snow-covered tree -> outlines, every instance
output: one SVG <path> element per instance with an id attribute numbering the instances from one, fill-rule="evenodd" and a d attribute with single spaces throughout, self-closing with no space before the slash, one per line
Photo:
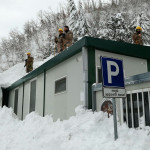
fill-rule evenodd
<path id="1" fill-rule="evenodd" d="M 68 0 L 69 14 L 69 27 L 72 32 L 73 32 L 74 36 L 74 40 L 76 41 L 77 40 L 77 36 L 78 26 L 79 25 L 78 20 L 78 15 L 77 10 L 75 5 L 74 0 Z"/>
<path id="2" fill-rule="evenodd" d="M 80 37 L 81 39 L 81 37 L 89 35 L 89 28 L 90 28 L 88 24 L 86 19 L 85 14 L 83 11 L 82 3 L 83 2 L 79 1 L 79 12 L 78 23 L 77 27 L 78 26 L 77 34 L 78 38 Z"/>
<path id="3" fill-rule="evenodd" d="M 105 38 L 108 39 L 118 41 L 125 41 L 127 40 L 126 36 L 127 38 L 127 30 L 126 23 L 121 13 L 116 13 L 118 14 L 113 14 L 115 15 L 111 17 L 107 24 L 107 28 Z"/>
<path id="4" fill-rule="evenodd" d="M 5 63 L 9 66 L 11 66 L 23 60 L 23 54 L 28 51 L 31 51 L 32 54 L 35 55 L 35 60 L 38 58 L 44 58 L 55 52 L 56 43 L 54 42 L 55 36 L 58 36 L 58 28 L 63 28 L 64 25 L 68 25 L 73 32 L 75 41 L 80 37 L 87 35 L 91 35 L 93 37 L 103 38 L 112 40 L 121 41 L 132 43 L 132 36 L 135 31 L 135 27 L 138 25 L 143 28 L 142 33 L 144 44 L 150 45 L 150 14 L 149 10 L 150 4 L 150 0 L 112 0 L 112 4 L 104 4 L 102 0 L 81 0 L 82 2 L 78 10 L 77 10 L 75 5 L 74 0 L 67 0 L 68 5 L 61 5 L 59 10 L 56 13 L 51 10 L 45 11 L 40 11 L 36 20 L 37 21 L 29 21 L 25 23 L 23 32 L 17 32 L 13 30 L 7 39 L 2 39 L 0 45 L 0 53 L 4 55 L 0 57 L 1 61 L 0 63 L 4 63 L 2 57 L 7 59 Z M 111 17 L 109 17 L 113 14 L 116 14 Z M 122 13 L 118 13 L 119 10 Z M 1 65 L 0 68 L 1 71 Z"/>

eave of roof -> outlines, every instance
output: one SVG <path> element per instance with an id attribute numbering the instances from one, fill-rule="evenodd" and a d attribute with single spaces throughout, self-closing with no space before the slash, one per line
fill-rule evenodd
<path id="1" fill-rule="evenodd" d="M 120 54 L 129 56 L 134 57 L 146 59 L 150 59 L 150 47 L 146 46 L 142 46 L 120 42 L 113 41 L 96 38 L 88 37 L 84 37 L 66 50 L 59 54 L 42 65 L 34 70 L 30 73 L 20 79 L 7 88 L 6 90 L 10 90 L 15 88 L 19 86 L 24 82 L 26 82 L 34 78 L 44 72 L 54 67 L 64 61 L 70 58 L 78 53 L 82 51 L 82 47 L 85 47 L 90 48 L 90 47 L 100 50 L 108 52 Z"/>
<path id="2" fill-rule="evenodd" d="M 150 59 L 150 47 L 148 46 L 144 46 L 132 44 L 127 43 L 123 42 L 113 41 L 101 39 L 88 37 L 86 39 L 86 46 L 89 47 L 93 47 L 99 50 L 102 50 L 103 51 L 115 53 L 123 55 L 135 57 L 137 58 Z"/>

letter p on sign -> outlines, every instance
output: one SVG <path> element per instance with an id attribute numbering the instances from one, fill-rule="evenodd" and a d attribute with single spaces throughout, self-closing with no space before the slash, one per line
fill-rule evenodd
<path id="1" fill-rule="evenodd" d="M 103 78 L 103 86 L 106 87 L 117 87 L 124 88 L 124 80 L 123 65 L 123 61 L 118 59 L 103 57 L 101 57 L 102 74 Z"/>
<path id="2" fill-rule="evenodd" d="M 119 73 L 119 67 L 117 63 L 113 61 L 107 61 L 107 65 L 108 77 L 108 83 L 112 83 L 112 76 L 117 76 Z M 113 66 L 117 69 L 114 71 L 113 72 L 111 68 L 113 67 Z"/>

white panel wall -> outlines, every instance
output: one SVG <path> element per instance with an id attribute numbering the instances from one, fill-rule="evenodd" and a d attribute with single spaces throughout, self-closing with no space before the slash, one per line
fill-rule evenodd
<path id="1" fill-rule="evenodd" d="M 35 111 L 38 112 L 42 117 L 43 115 L 43 105 L 44 89 L 44 73 L 40 75 L 36 78 L 35 77 L 36 83 L 36 94 Z M 30 81 L 29 81 L 24 84 L 24 96 L 23 113 L 23 118 L 25 118 L 28 113 L 29 115 L 30 101 L 30 86 L 32 80 L 33 80 L 35 80 L 33 79 Z M 22 111 L 23 95 L 23 86 L 22 84 L 19 88 L 18 101 L 18 105 L 17 116 L 20 118 L 18 119 L 22 119 Z M 15 95 L 15 91 L 16 87 L 15 89 L 10 91 L 9 99 L 9 103 L 8 106 L 14 108 L 14 101 Z"/>
<path id="2" fill-rule="evenodd" d="M 100 56 L 104 56 L 116 58 L 121 59 L 123 60 L 124 68 L 125 77 L 131 76 L 147 72 L 147 60 L 133 57 L 131 57 L 123 55 L 116 54 L 102 51 L 96 50 L 95 54 L 96 58 L 95 56 L 96 60 L 96 66 L 100 66 Z"/>
<path id="3" fill-rule="evenodd" d="M 42 74 L 37 77 L 36 84 L 36 99 L 35 106 L 36 104 L 35 108 L 35 111 L 38 112 L 42 117 L 43 115 L 43 105 L 44 91 L 44 73 Z"/>
<path id="4" fill-rule="evenodd" d="M 54 121 L 55 120 L 58 118 L 63 119 L 67 119 L 71 116 L 75 114 L 75 107 L 77 107 L 79 105 L 83 104 L 83 102 L 79 100 L 81 99 L 80 94 L 81 93 L 83 93 L 83 70 L 82 53 L 81 53 L 74 56 L 73 57 L 58 65 L 52 69 L 47 71 L 46 76 L 46 93 L 45 110 L 45 114 L 53 114 Z M 57 94 L 54 93 L 55 89 L 55 80 L 57 80 L 66 76 L 67 80 L 67 91 L 63 93 Z"/>
<path id="5" fill-rule="evenodd" d="M 66 118 L 66 105 L 67 95 L 65 91 L 64 93 L 55 95 L 54 90 L 55 92 L 54 86 L 55 88 L 55 80 L 56 80 L 62 77 L 67 76 L 66 71 L 66 67 L 65 65 L 62 67 L 56 67 L 59 69 L 54 68 L 49 71 L 47 71 L 46 78 L 46 88 L 45 105 L 45 115 L 48 114 L 53 114 L 54 119 L 55 118 L 59 116 L 61 118 Z"/>
<path id="6" fill-rule="evenodd" d="M 22 119 L 22 107 L 23 93 L 23 85 L 19 87 L 18 100 L 18 104 L 17 115 L 19 119 Z"/>
<path id="7" fill-rule="evenodd" d="M 29 115 L 30 98 L 30 80 L 28 83 L 27 81 L 24 85 L 24 100 L 23 113 L 23 120 L 25 118 L 28 113 Z"/>
<path id="8" fill-rule="evenodd" d="M 145 82 L 138 84 L 134 85 L 130 85 L 126 86 L 126 91 L 131 91 L 141 89 L 150 88 L 150 82 Z"/>
<path id="9" fill-rule="evenodd" d="M 18 98 L 18 102 L 17 115 L 19 119 L 22 119 L 22 104 L 23 106 L 23 119 L 25 118 L 28 113 L 29 115 L 30 101 L 30 85 L 32 80 L 25 83 L 24 88 L 24 104 L 23 101 L 23 86 L 22 84 L 19 88 Z M 42 117 L 43 115 L 43 105 L 44 89 L 44 74 L 39 75 L 36 79 L 36 98 L 35 107 L 35 111 L 41 115 Z M 14 101 L 15 95 L 15 91 L 16 87 L 14 90 L 10 91 L 9 99 L 9 103 L 8 106 L 14 108 Z"/>

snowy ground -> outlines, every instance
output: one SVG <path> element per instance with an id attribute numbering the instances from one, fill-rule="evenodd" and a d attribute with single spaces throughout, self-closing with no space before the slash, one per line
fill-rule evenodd
<path id="1" fill-rule="evenodd" d="M 53 122 L 51 116 L 41 117 L 38 114 L 34 113 L 29 114 L 23 121 L 18 120 L 16 116 L 13 114 L 12 110 L 5 107 L 1 108 L 0 109 L 0 150 L 149 150 L 150 148 L 150 131 L 149 133 L 150 128 L 145 129 L 129 129 L 125 124 L 121 126 L 118 125 L 119 138 L 115 143 L 113 132 L 113 119 L 112 117 L 108 119 L 106 114 L 102 112 L 98 112 L 93 114 L 91 111 L 85 111 L 80 105 L 76 110 L 76 116 L 70 118 L 69 120 Z"/>
<path id="2" fill-rule="evenodd" d="M 2 73 L 0 73 L 0 87 L 7 87 L 11 85 L 13 83 L 27 74 L 25 70 L 26 68 L 24 67 L 24 63 L 19 63 L 12 67 Z M 34 62 L 34 67 L 33 65 L 34 69 L 35 69 L 50 59 L 54 57 L 52 54 L 51 56 L 46 59 L 42 61 L 38 61 Z"/>

